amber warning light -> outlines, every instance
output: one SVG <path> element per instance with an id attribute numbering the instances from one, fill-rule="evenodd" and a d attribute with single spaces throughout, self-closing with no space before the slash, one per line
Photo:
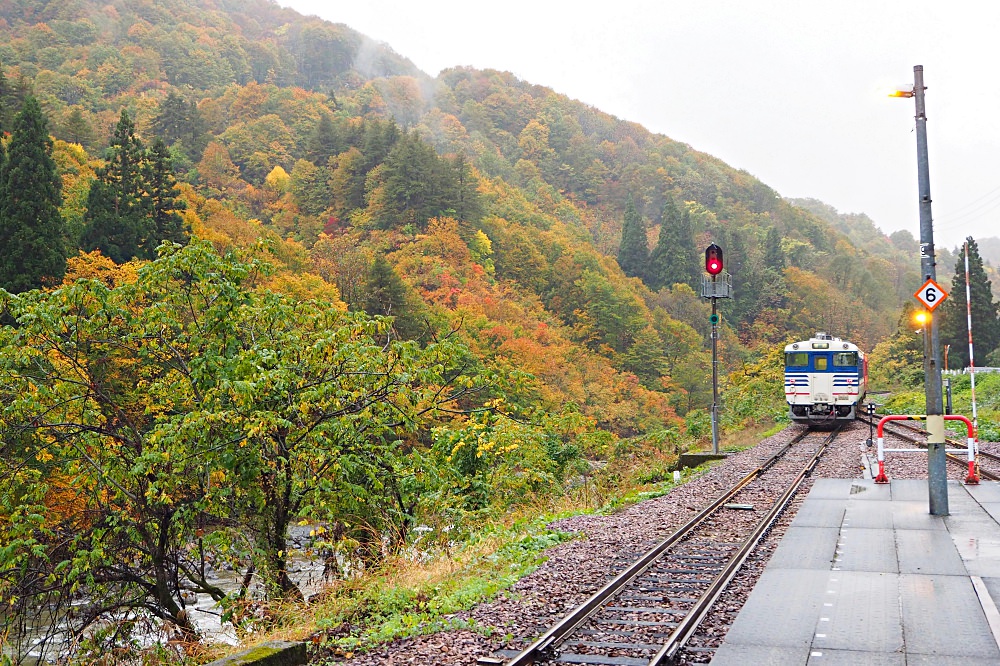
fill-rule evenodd
<path id="1" fill-rule="evenodd" d="M 705 250 L 705 269 L 707 273 L 714 276 L 722 272 L 723 268 L 723 251 L 721 247 L 713 243 Z"/>

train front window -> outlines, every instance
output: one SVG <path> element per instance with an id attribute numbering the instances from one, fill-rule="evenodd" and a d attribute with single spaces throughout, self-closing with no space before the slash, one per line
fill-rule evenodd
<path id="1" fill-rule="evenodd" d="M 785 356 L 786 358 L 786 366 L 795 367 L 804 367 L 808 365 L 808 354 L 804 352 L 786 352 Z"/>
<path id="2" fill-rule="evenodd" d="M 817 371 L 824 371 L 828 370 L 828 357 L 824 354 L 819 355 L 815 355 L 813 360 L 814 362 L 814 369 Z"/>
<path id="3" fill-rule="evenodd" d="M 833 354 L 833 363 L 834 367 L 857 367 L 858 363 L 858 356 L 857 352 L 841 352 Z"/>

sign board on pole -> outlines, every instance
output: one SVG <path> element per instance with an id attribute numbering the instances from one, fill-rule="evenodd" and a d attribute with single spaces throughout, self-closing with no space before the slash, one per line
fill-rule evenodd
<path id="1" fill-rule="evenodd" d="M 944 289 L 932 279 L 928 279 L 917 291 L 914 295 L 925 307 L 928 311 L 932 311 L 942 303 L 948 296 Z"/>

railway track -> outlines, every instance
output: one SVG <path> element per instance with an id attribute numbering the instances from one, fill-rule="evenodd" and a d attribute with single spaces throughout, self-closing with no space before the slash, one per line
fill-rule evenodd
<path id="1" fill-rule="evenodd" d="M 921 448 L 927 448 L 925 439 L 927 432 L 923 427 L 907 421 L 890 421 L 883 426 L 884 430 Z M 977 452 L 980 464 L 984 461 L 988 462 L 986 468 L 980 466 L 978 470 L 979 474 L 982 479 L 994 481 L 1000 480 L 1000 456 L 981 450 Z M 951 453 L 945 453 L 948 461 L 964 468 L 968 467 L 968 459 Z M 948 447 L 955 448 L 966 448 L 967 442 L 946 437 L 945 442 Z M 873 426 L 877 425 L 878 420 L 870 420 L 867 415 L 861 415 L 858 420 Z"/>
<path id="2" fill-rule="evenodd" d="M 761 539 L 768 533 L 818 462 L 826 448 L 841 431 L 839 427 L 828 434 L 805 430 L 665 539 L 642 554 L 617 558 L 621 563 L 614 578 L 519 653 L 478 659 L 480 665 L 524 666 L 528 664 L 603 664 L 618 666 L 651 666 L 670 663 L 684 646 Z"/>

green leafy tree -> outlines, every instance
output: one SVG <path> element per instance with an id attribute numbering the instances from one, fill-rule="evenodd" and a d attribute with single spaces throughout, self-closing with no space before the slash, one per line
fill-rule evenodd
<path id="1" fill-rule="evenodd" d="M 272 596 L 302 597 L 288 575 L 287 531 L 291 520 L 305 516 L 335 524 L 360 557 L 378 559 L 386 534 L 405 534 L 417 502 L 406 482 L 411 448 L 400 445 L 437 410 L 468 400 L 482 387 L 469 354 L 449 339 L 423 348 L 413 343 L 387 342 L 387 321 L 343 312 L 329 303 L 296 300 L 254 288 L 268 270 L 267 266 L 217 254 L 206 241 L 173 250 L 139 270 L 138 281 L 110 288 L 98 281 L 82 280 L 51 293 L 0 294 L 0 305 L 17 324 L 0 327 L 0 391 L 3 395 L 0 476 L 0 591 L 4 607 L 0 631 L 15 638 L 30 620 L 76 635 L 97 623 L 120 621 L 95 649 L 107 655 L 129 644 L 129 624 L 151 616 L 169 622 L 190 638 L 194 632 L 185 605 L 185 590 L 208 594 L 228 608 L 259 575 Z M 230 565 L 244 572 L 242 589 L 226 594 L 206 574 L 209 563 Z M 80 593 L 88 595 L 86 607 L 70 606 Z"/>
<path id="2" fill-rule="evenodd" d="M 59 211 L 61 203 L 61 184 L 52 155 L 53 145 L 47 130 L 47 123 L 37 101 L 28 96 L 15 120 L 9 146 L 0 164 L 0 286 L 12 292 L 19 292 L 61 282 L 66 267 L 65 224 Z"/>
<path id="3" fill-rule="evenodd" d="M 625 274 L 631 277 L 641 276 L 648 262 L 649 253 L 645 225 L 635 206 L 633 198 L 629 193 L 625 206 L 622 236 L 618 254 L 618 262 Z"/>
<path id="4" fill-rule="evenodd" d="M 999 305 L 994 299 L 991 288 L 976 241 L 971 237 L 967 238 L 969 257 L 969 281 L 971 296 L 972 333 L 976 357 L 983 359 L 1000 345 L 1000 319 L 997 314 Z M 949 363 L 952 367 L 964 367 L 969 365 L 966 284 L 965 259 L 963 251 L 956 262 L 951 291 L 948 299 L 935 311 L 938 317 L 941 345 L 950 344 Z"/>
<path id="5" fill-rule="evenodd" d="M 698 254 L 695 248 L 690 219 L 687 210 L 681 211 L 673 200 L 667 200 L 662 211 L 660 229 L 657 244 L 651 254 L 645 271 L 646 283 L 655 290 L 681 283 L 693 286 L 696 285 Z"/>

